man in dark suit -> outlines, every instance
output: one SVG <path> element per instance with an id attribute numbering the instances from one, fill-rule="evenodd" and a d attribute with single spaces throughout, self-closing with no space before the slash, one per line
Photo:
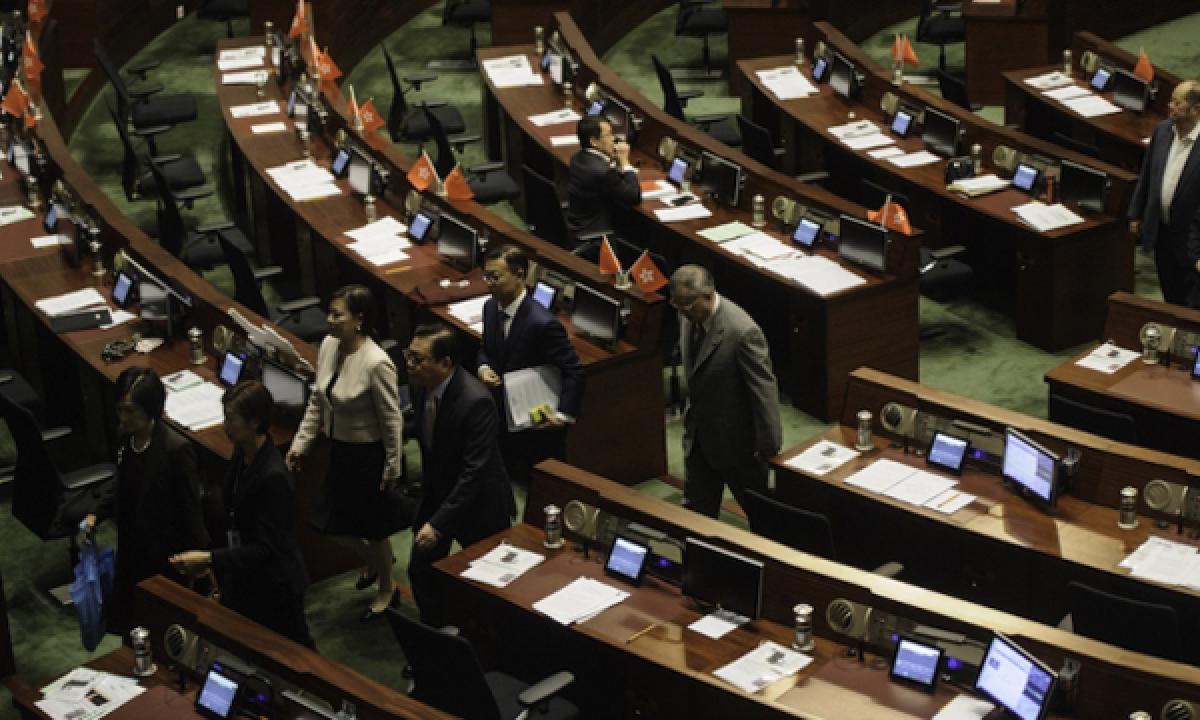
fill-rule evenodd
<path id="1" fill-rule="evenodd" d="M 561 323 L 525 290 L 530 260 L 520 248 L 506 244 L 491 251 L 486 255 L 484 277 L 492 296 L 485 304 L 483 312 L 483 337 L 478 359 L 478 378 L 496 394 L 502 424 L 501 447 L 510 478 L 515 482 L 527 485 L 529 472 L 533 465 L 549 457 L 565 459 L 567 426 L 573 423 L 579 412 L 584 382 L 582 365 Z M 531 429 L 516 431 L 509 429 L 507 402 L 503 381 L 505 373 L 547 365 L 556 369 L 562 384 L 557 406 Z"/>
<path id="2" fill-rule="evenodd" d="M 453 539 L 465 547 L 508 527 L 516 510 L 510 486 L 498 445 L 498 414 L 491 394 L 480 382 L 457 365 L 453 330 L 442 324 L 420 325 L 404 354 L 410 383 L 414 386 L 413 405 L 417 415 L 416 432 L 421 448 L 424 494 L 414 519 L 414 541 L 407 572 L 422 621 L 435 626 L 442 622 L 438 615 L 441 605 L 432 585 L 433 563 L 447 555 Z"/>
<path id="3" fill-rule="evenodd" d="M 576 129 L 581 149 L 572 157 L 569 169 L 567 226 L 575 237 L 604 232 L 614 232 L 615 212 L 618 207 L 631 207 L 641 201 L 641 192 L 636 169 L 629 162 L 630 147 L 625 141 L 617 141 L 608 122 L 597 116 L 588 115 L 580 120 Z"/>
<path id="4" fill-rule="evenodd" d="M 1200 206 L 1200 153 L 1195 148 L 1200 129 L 1200 86 L 1196 81 L 1183 81 L 1174 89 L 1169 104 L 1169 118 L 1155 126 L 1128 212 L 1131 233 L 1141 236 L 1143 248 L 1154 249 L 1156 266 L 1164 299 L 1173 304 L 1200 306 L 1200 282 L 1196 262 L 1200 257 L 1200 236 L 1196 240 L 1197 248 L 1194 256 L 1189 258 L 1189 232 Z"/>
<path id="5" fill-rule="evenodd" d="M 684 506 L 711 517 L 718 516 L 725 482 L 743 508 L 742 491 L 747 488 L 766 491 L 769 458 L 778 453 L 783 441 L 778 405 L 778 392 L 764 335 L 756 323 L 738 305 L 716 293 L 711 274 L 703 266 L 685 265 L 674 272 L 670 280 L 671 304 L 680 313 L 682 354 L 688 389 L 688 400 L 684 416 L 684 447 L 686 476 L 684 490 Z"/>

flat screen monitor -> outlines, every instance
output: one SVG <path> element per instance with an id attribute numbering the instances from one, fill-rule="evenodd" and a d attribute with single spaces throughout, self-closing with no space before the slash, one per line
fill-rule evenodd
<path id="1" fill-rule="evenodd" d="M 712 197 L 718 201 L 731 207 L 737 207 L 740 196 L 740 189 L 742 181 L 742 170 L 741 166 L 708 152 L 703 152 L 702 158 L 699 183 L 707 188 Z"/>
<path id="2" fill-rule="evenodd" d="M 858 94 L 858 86 L 855 66 L 849 59 L 835 51 L 830 71 L 830 86 L 837 95 L 848 100 L 852 99 Z"/>
<path id="3" fill-rule="evenodd" d="M 692 537 L 687 537 L 685 543 L 682 593 L 704 606 L 711 606 L 755 620 L 761 613 L 763 577 L 763 563 Z"/>
<path id="4" fill-rule="evenodd" d="M 958 120 L 949 115 L 931 107 L 926 107 L 922 136 L 923 142 L 930 151 L 945 157 L 952 157 L 956 154 L 960 132 L 960 124 Z"/>
<path id="5" fill-rule="evenodd" d="M 926 457 L 926 462 L 931 465 L 955 474 L 960 474 L 969 448 L 969 440 L 939 431 L 934 431 Z"/>
<path id="6" fill-rule="evenodd" d="M 246 358 L 245 354 L 230 352 L 226 352 L 223 358 L 219 371 L 219 378 L 224 385 L 229 386 L 235 386 L 241 379 L 243 370 L 246 362 Z"/>
<path id="7" fill-rule="evenodd" d="M 888 243 L 888 232 L 886 228 L 848 215 L 841 215 L 841 232 L 838 242 L 838 254 L 847 260 L 879 272 L 885 272 Z"/>
<path id="8" fill-rule="evenodd" d="M 308 400 L 309 384 L 306 379 L 272 360 L 265 358 L 262 361 L 262 382 L 273 398 L 275 406 L 287 412 L 299 412 L 305 408 Z"/>
<path id="9" fill-rule="evenodd" d="M 1033 166 L 1022 163 L 1018 164 L 1013 176 L 1012 181 L 1013 186 L 1028 193 L 1034 193 L 1040 174 L 1037 168 Z"/>
<path id="10" fill-rule="evenodd" d="M 437 244 L 438 252 L 442 259 L 458 269 L 465 272 L 477 266 L 477 250 L 478 246 L 477 231 L 447 214 L 440 217 Z"/>
<path id="11" fill-rule="evenodd" d="M 812 76 L 814 80 L 819 83 L 824 82 L 828 73 L 829 63 L 825 58 L 816 58 L 812 68 Z"/>
<path id="12" fill-rule="evenodd" d="M 1082 208 L 1098 213 L 1103 211 L 1109 184 L 1107 173 L 1065 159 L 1060 162 L 1060 201 L 1065 204 L 1075 204 Z"/>
<path id="13" fill-rule="evenodd" d="M 1108 87 L 1112 74 L 1107 68 L 1098 68 L 1090 81 L 1092 88 L 1100 92 L 1105 91 Z"/>
<path id="14" fill-rule="evenodd" d="M 894 133 L 901 137 L 906 137 L 909 133 L 912 125 L 913 117 L 910 113 L 904 110 L 897 110 L 893 118 L 891 129 Z"/>
<path id="15" fill-rule="evenodd" d="M 689 167 L 687 161 L 677 157 L 672 160 L 672 163 L 668 171 L 668 179 L 675 184 L 680 184 L 688 179 L 688 173 Z"/>
<path id="16" fill-rule="evenodd" d="M 378 184 L 375 178 L 376 174 L 373 164 L 367 157 L 356 148 L 350 150 L 349 162 L 346 172 L 351 191 L 360 195 L 377 194 Z"/>
<path id="17" fill-rule="evenodd" d="M 822 228 L 822 224 L 808 217 L 802 217 L 797 224 L 792 238 L 795 243 L 807 249 L 813 248 Z"/>
<path id="18" fill-rule="evenodd" d="M 414 241 L 419 244 L 424 242 L 424 241 L 433 221 L 432 215 L 424 211 L 419 211 L 413 218 L 409 227 L 409 234 Z"/>
<path id="19" fill-rule="evenodd" d="M 1119 68 L 1114 71 L 1112 78 L 1113 94 L 1113 103 L 1130 111 L 1141 113 L 1145 111 L 1148 94 L 1148 84 L 1141 78 L 1129 71 Z"/>
<path id="20" fill-rule="evenodd" d="M 338 151 L 331 164 L 331 171 L 334 176 L 340 178 L 345 176 L 348 167 L 351 154 L 348 150 L 343 148 Z"/>
<path id="21" fill-rule="evenodd" d="M 53 234 L 57 232 L 58 223 L 61 216 L 58 203 L 51 202 L 43 221 L 43 225 L 47 233 Z"/>
<path id="22" fill-rule="evenodd" d="M 557 86 L 561 86 L 563 82 L 563 74 L 564 60 L 562 56 L 551 52 L 548 58 L 548 62 L 547 71 L 550 76 L 553 83 Z"/>
<path id="23" fill-rule="evenodd" d="M 599 116 L 604 110 L 604 103 L 601 101 L 593 101 L 589 106 L 586 114 L 589 116 Z"/>
<path id="24" fill-rule="evenodd" d="M 609 348 L 614 346 L 619 336 L 621 303 L 597 290 L 582 284 L 575 284 L 574 306 L 571 318 L 572 323 L 577 333 L 596 343 Z"/>
<path id="25" fill-rule="evenodd" d="M 640 584 L 646 568 L 650 553 L 650 548 L 646 545 L 624 536 L 618 534 L 614 539 L 605 564 L 606 574 L 636 585 Z"/>
<path id="26" fill-rule="evenodd" d="M 1056 499 L 1058 480 L 1059 457 L 1039 445 L 1022 433 L 1012 428 L 1006 428 L 1002 470 L 1003 477 L 1014 483 L 1023 494 L 1034 497 L 1037 502 L 1052 506 Z"/>
<path id="27" fill-rule="evenodd" d="M 202 686 L 196 697 L 195 706 L 198 713 L 207 718 L 222 720 L 236 716 L 236 705 L 240 684 L 237 680 L 227 675 L 219 664 L 214 663 L 209 669 Z"/>
<path id="28" fill-rule="evenodd" d="M 941 648 L 914 640 L 910 638 L 900 637 L 897 642 L 891 664 L 889 674 L 892 679 L 914 686 L 932 693 L 936 687 L 938 671 L 943 653 Z"/>
<path id="29" fill-rule="evenodd" d="M 974 688 L 1021 720 L 1043 720 L 1048 712 L 1058 675 L 1042 662 L 1003 636 L 998 634 L 993 637 L 981 664 Z"/>
<path id="30" fill-rule="evenodd" d="M 143 278 L 138 286 L 140 318 L 151 326 L 155 333 L 166 338 L 173 338 L 183 325 L 188 308 L 177 298 L 176 294 L 154 280 Z"/>
<path id="31" fill-rule="evenodd" d="M 136 280 L 132 275 L 123 270 L 118 271 L 114 279 L 114 283 L 111 295 L 113 301 L 118 307 L 123 309 L 128 306 L 134 294 L 133 290 Z"/>
<path id="32" fill-rule="evenodd" d="M 623 140 L 628 143 L 633 143 L 636 138 L 636 127 L 632 120 L 633 114 L 631 108 L 618 98 L 607 96 L 603 104 L 602 115 L 610 124 L 613 133 L 619 140 Z"/>
<path id="33" fill-rule="evenodd" d="M 533 297 L 538 303 L 548 310 L 552 309 L 557 296 L 557 290 L 554 286 L 538 280 L 533 291 Z"/>

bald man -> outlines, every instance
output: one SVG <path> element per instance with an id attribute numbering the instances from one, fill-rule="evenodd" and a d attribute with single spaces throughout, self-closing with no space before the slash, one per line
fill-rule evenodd
<path id="1" fill-rule="evenodd" d="M 1142 246 L 1148 250 L 1153 249 L 1157 271 L 1164 300 L 1170 303 L 1197 306 L 1200 299 L 1200 277 L 1197 262 L 1200 258 L 1200 222 L 1195 216 L 1200 209 L 1200 153 L 1196 149 L 1200 126 L 1200 87 L 1194 79 L 1180 83 L 1173 92 L 1169 104 L 1169 116 L 1154 129 L 1129 208 L 1130 232 L 1141 237 Z"/>

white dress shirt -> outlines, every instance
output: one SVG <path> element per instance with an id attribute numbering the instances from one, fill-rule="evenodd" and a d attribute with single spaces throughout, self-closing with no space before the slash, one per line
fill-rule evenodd
<path id="1" fill-rule="evenodd" d="M 1177 131 L 1173 130 L 1174 135 L 1168 154 L 1163 174 L 1161 190 L 1161 219 L 1164 224 L 1169 222 L 1171 205 L 1184 167 L 1200 132 L 1200 123 L 1197 123 L 1186 136 L 1180 136 Z"/>

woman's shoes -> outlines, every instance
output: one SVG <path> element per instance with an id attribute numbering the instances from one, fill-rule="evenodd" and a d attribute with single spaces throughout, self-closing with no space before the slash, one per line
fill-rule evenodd
<path id="1" fill-rule="evenodd" d="M 400 603 L 399 589 L 394 589 L 391 598 L 385 607 L 377 611 L 369 605 L 360 617 L 360 622 L 369 622 L 379 617 L 383 616 L 388 608 L 398 608 Z"/>

